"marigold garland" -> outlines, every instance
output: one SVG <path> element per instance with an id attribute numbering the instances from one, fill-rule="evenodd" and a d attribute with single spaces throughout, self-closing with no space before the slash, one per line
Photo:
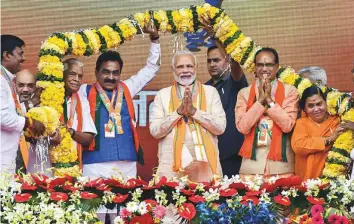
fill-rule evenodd
<path id="1" fill-rule="evenodd" d="M 201 16 L 206 15 L 210 20 L 215 32 L 214 38 L 218 38 L 224 45 L 227 53 L 235 60 L 239 62 L 248 72 L 253 72 L 255 68 L 254 61 L 254 57 L 257 51 L 262 47 L 257 45 L 250 37 L 245 36 L 239 28 L 223 10 L 221 10 L 206 3 L 200 6 L 192 6 L 186 9 L 170 10 L 147 11 L 143 13 L 137 13 L 111 25 L 105 25 L 96 29 L 89 29 L 63 33 L 55 33 L 46 40 L 42 45 L 39 53 L 40 61 L 38 67 L 39 71 L 37 77 L 39 81 L 38 85 L 45 88 L 41 96 L 41 106 L 49 106 L 56 109 L 60 115 L 63 113 L 62 105 L 64 101 L 64 87 L 62 82 L 63 72 L 62 60 L 65 55 L 72 54 L 76 56 L 87 56 L 104 52 L 110 49 L 117 48 L 127 40 L 131 40 L 136 35 L 142 33 L 142 28 L 151 18 L 160 32 L 169 32 L 173 33 L 182 32 L 196 32 L 200 27 Z M 347 94 L 340 93 L 336 90 L 321 85 L 321 89 L 328 95 L 327 100 L 328 108 L 331 114 L 338 114 L 342 116 L 342 120 L 354 121 L 354 115 L 353 106 L 349 104 L 349 99 Z M 62 144 L 54 150 L 51 156 L 55 161 L 56 167 L 64 167 L 59 164 L 65 164 L 65 172 L 78 174 L 75 162 L 77 162 L 77 154 L 75 155 L 73 148 L 69 142 L 73 140 L 61 130 L 65 137 Z M 348 164 L 348 155 L 338 155 L 335 150 L 338 149 L 347 151 L 354 147 L 354 142 L 340 137 L 335 143 L 329 154 L 324 173 L 324 177 L 335 176 L 335 171 L 340 171 L 343 175 L 343 165 L 336 164 L 332 164 L 331 161 L 339 161 Z M 283 82 L 297 87 L 301 97 L 304 90 L 311 85 L 310 81 L 299 76 L 291 67 L 282 66 L 278 73 L 279 79 Z M 62 175 L 64 171 L 62 170 L 55 173 Z M 344 133 L 343 136 L 350 137 L 348 133 Z M 64 155 L 63 158 L 58 155 Z"/>

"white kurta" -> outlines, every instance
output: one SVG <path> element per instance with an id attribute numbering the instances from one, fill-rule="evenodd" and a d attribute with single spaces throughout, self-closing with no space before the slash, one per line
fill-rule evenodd
<path id="1" fill-rule="evenodd" d="M 123 81 L 127 86 L 130 92 L 132 98 L 146 86 L 156 75 L 159 70 L 160 66 L 160 59 L 161 53 L 160 44 L 152 43 L 151 42 L 149 56 L 147 60 L 147 64 L 135 75 L 132 76 L 128 79 Z M 135 161 L 113 161 L 109 162 L 88 164 L 83 164 L 83 175 L 88 176 L 92 178 L 99 178 L 97 177 L 109 178 L 113 175 L 117 175 L 118 171 L 124 178 L 130 177 L 135 178 L 137 174 L 137 166 Z M 80 89 L 84 94 L 87 97 L 86 89 L 87 85 L 83 84 Z"/>
<path id="2" fill-rule="evenodd" d="M 33 173 L 42 172 L 42 168 L 44 173 L 44 174 L 48 176 L 52 176 L 53 175 L 51 171 L 48 171 L 49 168 L 51 168 L 51 164 L 50 160 L 46 161 L 42 163 L 37 159 L 37 155 L 35 149 L 35 145 L 31 144 L 31 148 L 29 151 L 29 156 L 28 167 L 27 169 L 29 173 Z M 90 114 L 90 109 L 89 104 L 87 98 L 83 96 L 81 91 L 78 91 L 78 95 L 80 99 L 82 108 L 82 120 L 83 118 L 82 127 L 82 132 L 97 134 L 97 131 L 94 123 Z M 73 123 L 72 128 L 76 131 L 77 131 L 78 125 L 78 117 L 76 111 L 73 119 Z M 67 108 L 69 108 L 70 108 L 71 103 L 71 99 L 70 97 L 67 101 Z M 77 143 L 74 139 L 73 144 L 74 142 L 74 147 L 77 148 Z M 68 109 L 67 112 L 67 116 L 70 117 L 70 110 Z"/>
<path id="3" fill-rule="evenodd" d="M 173 145 L 175 129 L 174 128 L 179 120 L 184 118 L 177 113 L 177 111 L 169 112 L 169 107 L 171 96 L 171 87 L 167 87 L 159 91 L 156 96 L 154 102 L 150 122 L 150 133 L 154 138 L 159 139 L 158 152 L 159 166 L 158 164 L 157 175 L 161 176 L 165 176 L 168 178 L 179 177 L 187 175 L 191 181 L 207 181 L 212 180 L 213 176 L 209 163 L 205 162 L 196 161 L 194 145 L 191 132 L 189 126 L 186 124 L 186 130 L 185 139 L 183 147 L 187 147 L 194 160 L 190 165 L 184 168 L 184 172 L 177 173 L 173 171 L 173 165 L 174 161 L 173 154 Z M 221 166 L 220 166 L 217 136 L 223 133 L 226 127 L 226 116 L 221 103 L 220 97 L 215 87 L 203 85 L 205 92 L 207 111 L 197 110 L 193 117 L 193 119 L 210 132 L 217 151 L 217 173 L 222 176 Z M 180 86 L 183 93 L 185 89 L 183 86 Z"/>
<path id="4" fill-rule="evenodd" d="M 6 171 L 10 173 L 15 173 L 16 164 L 15 163 L 17 152 L 19 145 L 20 136 L 25 124 L 25 118 L 17 114 L 14 99 L 13 101 L 12 93 L 11 89 L 5 77 L 1 75 L 0 79 L 1 89 L 0 108 L 1 106 L 0 115 L 0 122 L 1 126 L 0 137 L 0 152 L 1 162 L 0 164 L 1 172 Z M 3 67 L 6 72 L 12 81 L 15 76 Z"/>

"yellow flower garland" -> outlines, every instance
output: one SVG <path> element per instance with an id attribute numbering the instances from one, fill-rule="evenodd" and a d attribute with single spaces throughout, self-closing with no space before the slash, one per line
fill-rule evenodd
<path id="1" fill-rule="evenodd" d="M 132 39 L 138 32 L 137 28 L 133 24 L 130 19 L 124 18 L 113 26 L 105 25 L 97 29 L 89 29 L 81 31 L 86 35 L 83 36 L 77 32 L 57 33 L 48 38 L 41 47 L 42 52 L 38 68 L 41 75 L 38 85 L 44 89 L 41 96 L 41 106 L 49 106 L 58 111 L 60 116 L 63 112 L 62 105 L 64 101 L 64 84 L 61 82 L 63 75 L 62 57 L 67 54 L 72 54 L 78 56 L 94 54 L 110 49 L 117 48 L 123 41 Z M 251 38 L 247 37 L 241 32 L 236 24 L 227 16 L 225 12 L 206 3 L 193 9 L 197 12 L 198 20 L 201 20 L 202 15 L 207 15 L 213 22 L 213 27 L 216 32 L 215 37 L 219 39 L 225 46 L 226 52 L 235 60 L 239 62 L 243 60 L 243 67 L 249 72 L 253 72 L 255 67 L 254 62 L 254 57 L 256 53 L 261 47 L 255 44 L 249 45 L 253 42 Z M 153 12 L 153 16 L 159 28 L 160 32 L 175 31 L 180 32 L 193 32 L 197 26 L 194 26 L 192 8 L 169 11 L 159 10 Z M 60 129 L 63 139 L 59 146 L 52 148 L 50 155 L 53 163 L 64 164 L 77 162 L 77 154 L 76 150 L 73 146 L 72 140 L 65 128 Z M 348 108 L 349 103 L 349 99 L 341 97 L 344 95 L 336 91 L 330 91 L 327 102 L 330 113 L 342 115 L 342 120 L 354 121 L 354 108 Z M 300 80 L 300 76 L 290 67 L 285 67 L 280 73 L 279 79 L 283 82 L 297 87 L 301 96 L 305 89 L 311 85 L 310 81 L 307 79 Z M 333 147 L 347 151 L 348 152 L 354 145 L 352 133 L 346 132 L 339 137 Z M 330 177 L 334 177 L 338 174 L 343 175 L 343 165 L 327 163 L 324 172 L 324 176 Z M 71 174 L 77 177 L 80 173 L 78 165 L 56 167 L 55 172 L 56 175 Z M 141 29 L 150 19 L 150 10 L 143 13 L 137 13 L 133 17 Z M 330 151 L 328 158 L 333 158 L 346 163 L 349 161 L 347 157 L 334 151 Z M 40 118 L 43 112 L 33 110 L 28 116 Z M 321 89 L 325 92 L 329 89 L 321 85 Z M 56 123 L 52 121 L 53 125 L 50 129 L 52 130 Z M 343 98 L 341 102 L 339 102 L 339 98 Z M 87 52 L 88 47 L 92 50 Z"/>

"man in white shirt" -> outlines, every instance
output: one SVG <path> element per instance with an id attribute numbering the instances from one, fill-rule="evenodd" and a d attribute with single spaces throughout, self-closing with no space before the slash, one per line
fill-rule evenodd
<path id="1" fill-rule="evenodd" d="M 38 135 L 36 136 L 42 135 L 45 129 L 44 125 L 37 121 L 32 119 L 24 118 L 13 81 L 15 74 L 21 70 L 21 65 L 25 60 L 24 55 L 24 41 L 17 37 L 12 35 L 1 35 L 1 86 L 0 93 L 1 91 L 0 104 L 1 108 L 0 113 L 1 117 L 0 122 L 1 126 L 0 139 L 1 150 L 0 148 L 1 161 L 0 166 L 2 171 L 6 171 L 11 173 L 15 173 L 15 164 L 16 154 L 18 149 L 21 132 L 26 129 L 29 128 L 33 134 Z"/>
<path id="2" fill-rule="evenodd" d="M 75 58 L 71 58 L 63 61 L 64 67 L 65 97 L 64 110 L 64 119 L 67 126 L 69 132 L 74 141 L 74 145 L 78 150 L 78 155 L 81 169 L 82 167 L 82 151 L 88 148 L 94 137 L 97 133 L 96 128 L 91 116 L 89 104 L 87 98 L 83 95 L 85 95 L 80 89 L 82 83 L 82 79 L 84 74 L 84 66 L 83 62 Z"/>

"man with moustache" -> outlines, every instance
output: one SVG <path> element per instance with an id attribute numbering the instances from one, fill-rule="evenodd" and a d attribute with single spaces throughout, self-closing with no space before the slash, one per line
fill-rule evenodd
<path id="1" fill-rule="evenodd" d="M 145 67 L 140 70 L 137 74 L 124 81 L 120 81 L 121 72 L 123 68 L 123 61 L 118 52 L 112 51 L 108 51 L 100 55 L 97 60 L 95 72 L 97 81 L 91 85 L 84 85 L 81 87 L 85 92 L 90 104 L 90 111 L 97 130 L 97 135 L 92 142 L 88 150 L 83 151 L 83 175 L 95 178 L 99 177 L 108 178 L 113 175 L 117 175 L 118 170 L 124 178 L 131 177 L 136 177 L 137 171 L 137 167 L 136 162 L 143 164 L 143 152 L 139 145 L 139 141 L 136 130 L 134 108 L 132 98 L 145 86 L 154 78 L 160 67 L 160 49 L 159 38 L 157 30 L 153 23 L 149 23 L 143 32 L 149 33 L 151 42 L 150 47 L 150 53 Z"/>
<path id="2" fill-rule="evenodd" d="M 235 109 L 236 125 L 237 129 L 246 136 L 239 154 L 243 158 L 240 170 L 241 177 L 260 175 L 267 177 L 274 175 L 289 176 L 294 173 L 294 155 L 290 145 L 288 133 L 293 129 L 297 117 L 298 109 L 298 93 L 296 88 L 290 85 L 284 84 L 279 81 L 276 76 L 279 69 L 279 58 L 277 52 L 271 48 L 263 48 L 256 52 L 254 61 L 256 68 L 255 70 L 256 80 L 251 86 L 243 89 L 238 93 L 237 104 Z"/>
<path id="3" fill-rule="evenodd" d="M 210 181 L 216 175 L 222 175 L 219 159 L 219 153 L 217 141 L 217 136 L 224 132 L 226 125 L 226 117 L 217 91 L 214 87 L 202 84 L 196 78 L 197 60 L 195 55 L 188 51 L 181 51 L 174 54 L 172 60 L 172 67 L 175 81 L 172 86 L 160 90 L 155 97 L 150 122 L 150 132 L 153 137 L 159 140 L 158 156 L 159 160 L 159 164 L 157 170 L 157 175 L 169 178 L 176 177 L 181 177 L 187 175 L 190 180 L 199 182 L 204 181 Z"/>
<path id="4" fill-rule="evenodd" d="M 10 35 L 1 35 L 1 74 L 0 103 L 1 107 L 0 112 L 0 122 L 1 126 L 0 137 L 0 142 L 1 148 L 0 153 L 1 161 L 0 166 L 2 171 L 6 171 L 10 173 L 15 173 L 15 160 L 20 140 L 20 137 L 23 130 L 29 129 L 34 135 L 39 136 L 43 134 L 45 130 L 44 125 L 38 121 L 24 117 L 24 114 L 21 107 L 18 96 L 16 92 L 16 87 L 13 81 L 16 73 L 20 72 L 22 63 L 25 61 L 24 52 L 24 41 L 16 36 Z M 25 141 L 23 137 L 21 141 Z"/>

